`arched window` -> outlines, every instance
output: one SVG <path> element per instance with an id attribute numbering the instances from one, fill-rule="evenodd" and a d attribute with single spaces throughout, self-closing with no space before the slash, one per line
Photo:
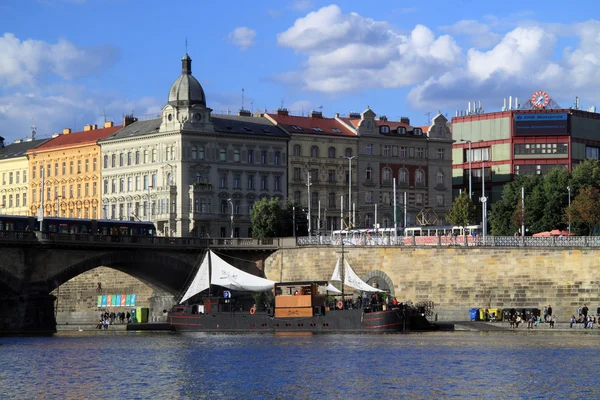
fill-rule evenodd
<path id="1" fill-rule="evenodd" d="M 387 167 L 382 170 L 382 180 L 385 181 L 389 181 L 391 180 L 392 172 L 390 168 Z"/>
<path id="2" fill-rule="evenodd" d="M 335 147 L 331 146 L 328 150 L 328 154 L 329 158 L 335 158 L 336 156 L 336 151 Z"/>
<path id="3" fill-rule="evenodd" d="M 223 162 L 226 161 L 226 149 L 222 148 L 219 151 L 219 160 Z"/>
<path id="4" fill-rule="evenodd" d="M 346 148 L 345 151 L 345 157 L 351 157 L 352 155 L 352 148 Z"/>
<path id="5" fill-rule="evenodd" d="M 318 146 L 314 145 L 311 148 L 311 157 L 319 157 L 319 151 Z"/>
<path id="6" fill-rule="evenodd" d="M 293 155 L 296 156 L 301 156 L 301 146 L 299 145 L 294 145 L 293 150 Z"/>
<path id="7" fill-rule="evenodd" d="M 418 169 L 415 174 L 415 184 L 417 184 L 421 185 L 425 183 L 424 174 L 424 173 L 422 170 Z"/>
<path id="8" fill-rule="evenodd" d="M 367 180 L 371 180 L 372 178 L 372 169 L 371 167 L 367 167 L 365 170 L 365 179 Z"/>
<path id="9" fill-rule="evenodd" d="M 198 150 L 198 159 L 200 160 L 204 160 L 205 156 L 205 150 L 203 146 L 200 146 Z"/>
<path id="10" fill-rule="evenodd" d="M 438 173 L 437 171 L 437 184 L 439 185 L 443 185 L 444 183 L 444 176 L 443 172 L 439 171 Z"/>
<path id="11" fill-rule="evenodd" d="M 389 133 L 390 131 L 390 130 L 389 126 L 385 125 L 384 125 L 380 127 L 380 133 Z"/>
<path id="12" fill-rule="evenodd" d="M 191 158 L 193 159 L 197 159 L 197 147 L 195 146 L 193 146 L 191 152 Z"/>
<path id="13" fill-rule="evenodd" d="M 202 182 L 202 173 L 198 172 L 195 175 L 195 182 Z"/>
<path id="14" fill-rule="evenodd" d="M 399 178 L 399 182 L 406 183 L 408 183 L 409 179 L 408 177 L 408 173 L 407 169 L 403 168 L 400 168 L 398 174 Z"/>
<path id="15" fill-rule="evenodd" d="M 171 186 L 172 184 L 172 175 L 173 174 L 169 173 L 167 175 L 167 186 Z"/>
<path id="16" fill-rule="evenodd" d="M 335 208 L 336 206 L 336 193 L 332 192 L 330 194 L 329 192 L 329 197 L 328 206 L 331 208 Z"/>

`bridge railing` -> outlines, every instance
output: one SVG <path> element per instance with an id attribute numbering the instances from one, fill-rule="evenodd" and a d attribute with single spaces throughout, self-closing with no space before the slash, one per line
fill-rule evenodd
<path id="1" fill-rule="evenodd" d="M 475 247 L 483 246 L 504 247 L 600 247 L 600 236 L 579 236 L 525 237 L 503 236 L 488 236 L 484 239 L 480 237 L 462 236 L 419 236 L 377 237 L 358 236 L 343 238 L 345 246 L 405 246 L 409 247 L 416 246 L 446 246 Z M 296 246 L 342 245 L 340 237 L 311 236 L 313 237 L 296 237 Z"/>

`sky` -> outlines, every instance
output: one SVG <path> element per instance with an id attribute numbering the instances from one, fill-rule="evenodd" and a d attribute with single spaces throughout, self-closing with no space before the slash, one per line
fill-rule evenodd
<path id="1" fill-rule="evenodd" d="M 596 1 L 580 0 L 575 4 L 549 0 L 544 2 L 455 0 L 451 1 L 427 1 L 381 0 L 374 1 L 266 0 L 240 1 L 179 0 L 175 2 L 147 0 L 5 0 L 0 2 L 0 134 L 10 142 L 30 136 L 34 125 L 39 139 L 68 127 L 80 132 L 85 124 L 102 124 L 106 119 L 120 123 L 124 114 L 134 113 L 139 119 L 156 118 L 167 101 L 169 88 L 181 73 L 181 59 L 187 50 L 192 59 L 192 72 L 204 88 L 208 106 L 216 113 L 237 113 L 240 108 L 273 112 L 283 106 L 297 116 L 319 109 L 327 117 L 370 109 L 393 120 L 406 115 L 413 125 L 426 125 L 439 111 L 451 118 L 470 101 L 481 101 L 485 112 L 501 111 L 504 97 L 515 96 L 524 104 L 536 90 L 543 90 L 564 109 L 573 106 L 578 96 L 581 109 L 600 105 L 600 23 Z"/>

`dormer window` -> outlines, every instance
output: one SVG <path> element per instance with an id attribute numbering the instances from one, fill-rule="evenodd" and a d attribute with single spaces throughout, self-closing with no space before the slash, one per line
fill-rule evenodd
<path id="1" fill-rule="evenodd" d="M 336 133 L 341 133 L 342 131 L 336 128 L 332 128 L 332 131 Z"/>
<path id="2" fill-rule="evenodd" d="M 302 131 L 302 128 L 301 127 L 296 125 L 292 125 L 292 128 L 299 131 Z"/>
<path id="3" fill-rule="evenodd" d="M 386 125 L 384 125 L 380 127 L 380 133 L 389 133 L 390 131 L 390 127 Z"/>
<path id="4" fill-rule="evenodd" d="M 415 136 L 422 136 L 423 133 L 421 128 L 414 128 L 413 132 Z"/>
<path id="5" fill-rule="evenodd" d="M 397 133 L 403 135 L 407 134 L 406 133 L 406 128 L 404 127 L 398 127 L 397 129 Z"/>
<path id="6" fill-rule="evenodd" d="M 314 129 L 312 130 L 319 132 L 323 132 L 323 131 L 322 129 L 318 127 L 311 128 Z"/>

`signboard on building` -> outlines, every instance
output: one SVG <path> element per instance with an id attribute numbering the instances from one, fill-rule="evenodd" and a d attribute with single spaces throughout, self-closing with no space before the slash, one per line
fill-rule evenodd
<path id="1" fill-rule="evenodd" d="M 568 135 L 568 113 L 547 113 L 535 114 L 514 114 L 514 136 L 533 136 L 556 135 Z"/>

